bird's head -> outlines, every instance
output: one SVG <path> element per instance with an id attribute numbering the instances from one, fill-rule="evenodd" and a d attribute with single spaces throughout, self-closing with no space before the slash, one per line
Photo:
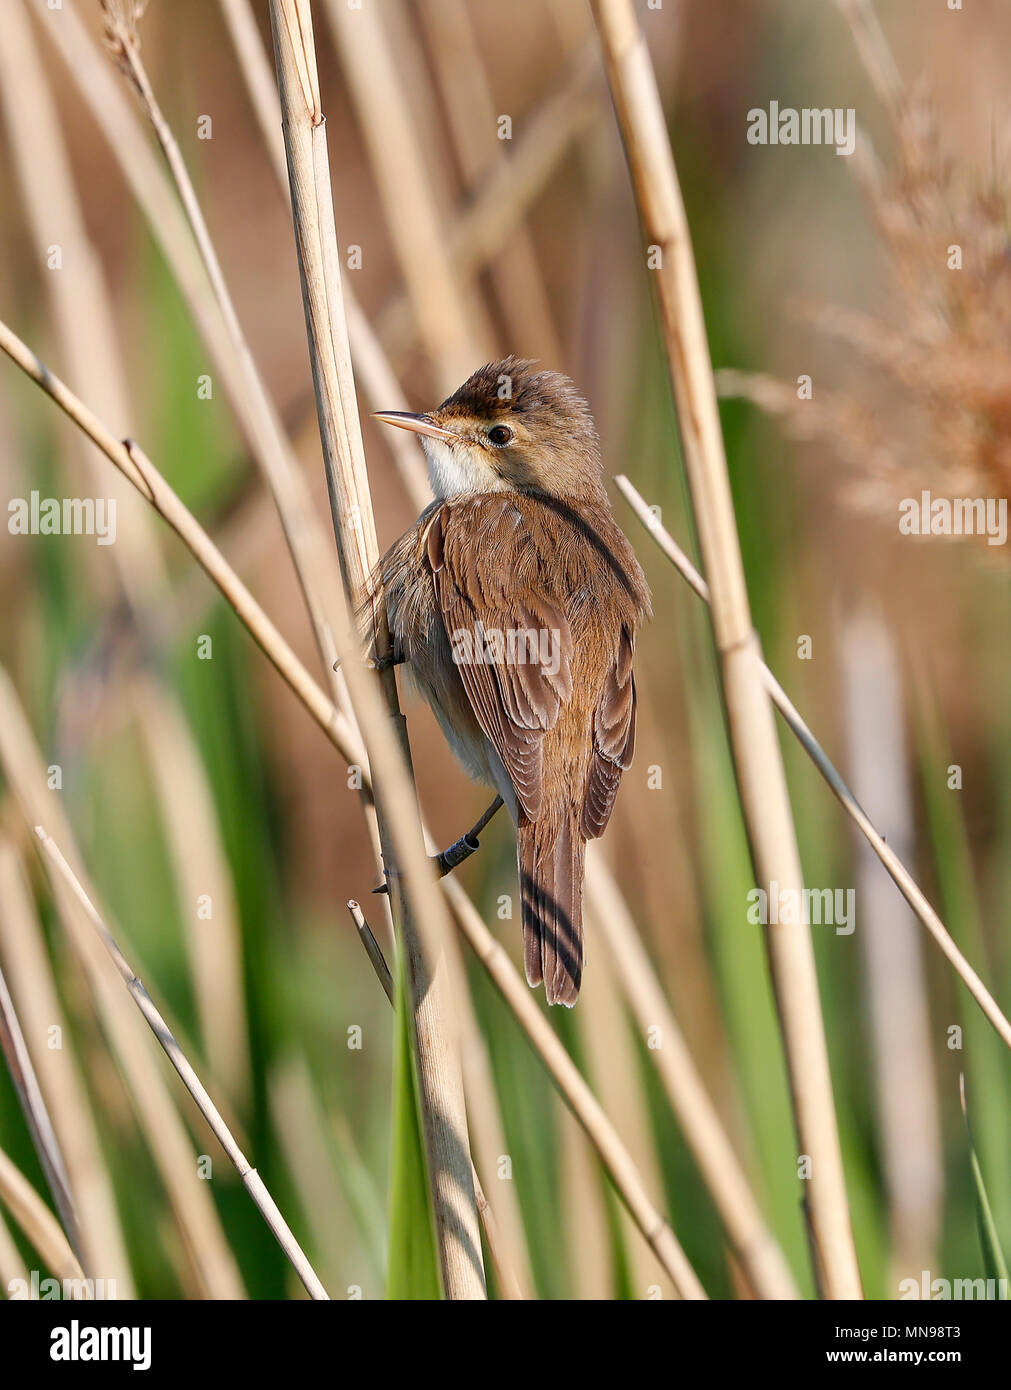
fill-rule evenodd
<path id="1" fill-rule="evenodd" d="M 505 491 L 540 492 L 556 498 L 599 499 L 604 492 L 599 443 L 590 410 L 570 379 L 551 371 L 537 371 L 534 361 L 511 357 L 483 366 L 437 408 L 429 413 L 377 412 L 376 419 L 418 433 L 425 449 L 433 491 L 438 498 L 460 494 Z"/>

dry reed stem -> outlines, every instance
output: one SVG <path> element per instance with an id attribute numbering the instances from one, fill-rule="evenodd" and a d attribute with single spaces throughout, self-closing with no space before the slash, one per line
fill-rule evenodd
<path id="1" fill-rule="evenodd" d="M 372 763 L 376 809 L 394 920 L 405 950 L 422 1121 L 444 1294 L 451 1299 L 482 1299 L 486 1294 L 458 1047 L 442 942 L 449 933 L 448 917 L 427 856 L 411 770 L 405 723 L 399 707 L 395 673 L 389 667 L 378 679 L 363 668 L 349 624 L 337 633 L 342 669 Z M 321 440 L 337 545 L 349 599 L 354 608 L 369 593 L 368 581 L 379 557 L 348 345 L 331 189 L 325 122 L 321 108 L 310 9 L 302 0 L 271 0 L 270 10 L 288 163 L 293 215 Z M 372 599 L 371 635 L 377 654 L 390 647 L 384 606 Z"/>
<path id="2" fill-rule="evenodd" d="M 157 1062 L 151 1039 L 122 991 L 114 969 L 63 880 L 54 882 L 54 900 L 78 964 L 91 988 L 98 1014 L 152 1157 L 163 1182 L 182 1235 L 185 1251 L 204 1296 L 229 1299 L 245 1297 L 242 1281 L 206 1182 L 198 1176 L 196 1155 Z M 56 826 L 74 861 L 77 878 L 87 879 L 61 806 L 47 786 L 45 767 L 31 727 L 6 671 L 0 665 L 0 764 L 28 827 L 45 818 Z M 108 1278 L 109 1271 L 101 1268 L 97 1273 Z"/>
<path id="3" fill-rule="evenodd" d="M 229 29 L 242 74 L 273 169 L 284 198 L 290 207 L 290 193 L 280 107 L 273 69 L 268 62 L 248 0 L 219 0 Z M 345 281 L 343 291 L 356 376 L 372 409 L 408 409 L 408 403 L 383 347 L 361 307 L 350 283 Z M 419 468 L 418 444 L 405 432 L 393 430 L 387 441 L 405 489 L 419 512 L 432 500 L 423 469 Z"/>
<path id="4" fill-rule="evenodd" d="M 568 63 L 558 87 L 536 108 L 514 141 L 512 153 L 489 174 L 469 207 L 465 209 L 449 232 L 448 250 L 456 276 L 470 277 L 495 258 L 526 211 L 554 173 L 571 146 L 600 115 L 601 107 L 594 90 L 598 73 L 595 45 L 591 41 Z M 408 296 L 397 294 L 377 317 L 379 336 L 392 356 L 403 353 L 415 338 L 414 321 Z"/>
<path id="5" fill-rule="evenodd" d="M 245 1187 L 307 1291 L 314 1300 L 327 1300 L 328 1296 L 256 1170 L 248 1162 L 141 981 L 135 974 L 64 856 L 44 827 L 36 825 L 35 829 L 44 859 L 48 861 L 52 878 L 61 878 L 69 888 L 126 985 L 127 991 L 205 1118 L 215 1136 L 239 1174 Z"/>
<path id="6" fill-rule="evenodd" d="M 27 1238 L 57 1279 L 71 1282 L 71 1299 L 87 1299 L 85 1276 L 61 1227 L 43 1200 L 5 1152 L 0 1148 L 0 1198 Z"/>
<path id="7" fill-rule="evenodd" d="M 679 1296 L 686 1299 L 703 1299 L 707 1296 L 673 1231 L 648 1194 L 624 1144 L 524 982 L 460 885 L 452 877 L 442 880 L 462 932 L 544 1062 L 562 1096 L 591 1141 L 634 1221 L 672 1280 Z"/>
<path id="8" fill-rule="evenodd" d="M 125 424 L 131 413 L 117 332 L 101 261 L 88 235 L 52 95 L 34 43 L 31 22 L 21 5 L 11 6 L 0 40 L 3 96 L 20 185 L 55 326 L 68 370 L 102 417 Z M 249 1070 L 239 940 L 235 922 L 224 917 L 215 933 L 190 933 L 191 956 L 204 1040 L 212 1066 L 237 1102 L 249 1093 Z M 109 476 L 97 450 L 87 447 L 89 472 L 116 496 L 121 540 L 112 550 L 120 581 L 141 630 L 154 620 L 168 596 L 167 578 L 153 518 L 123 478 Z M 63 250 L 66 270 L 55 275 L 45 267 L 45 249 L 56 237 Z M 174 696 L 165 688 L 161 700 L 179 711 Z M 192 740 L 180 719 L 181 736 L 192 755 Z M 210 995 L 214 1005 L 204 1007 Z"/>
<path id="9" fill-rule="evenodd" d="M 769 668 L 763 661 L 762 676 L 770 696 L 786 722 L 845 810 L 867 841 L 916 915 L 943 952 L 1003 1042 L 1011 1049 L 1011 1023 L 958 947 L 933 908 L 897 854 L 875 827 Z M 646 502 L 626 477 L 620 476 L 614 481 L 643 525 L 700 598 L 708 604 L 710 600 L 709 587 L 671 536 L 650 511 Z"/>
<path id="10" fill-rule="evenodd" d="M 50 1029 L 57 1027 L 64 1038 L 70 1035 L 55 984 L 43 932 L 37 915 L 21 857 L 10 838 L 0 837 L 0 939 L 7 976 L 22 1019 L 65 1164 L 79 1226 L 81 1263 L 88 1275 L 114 1281 L 120 1298 L 133 1299 L 134 1288 L 111 1184 L 103 1161 L 94 1118 L 74 1057 L 49 1048 Z"/>
<path id="11" fill-rule="evenodd" d="M 508 1300 L 520 1300 L 524 1298 L 516 1271 L 513 1267 L 492 1208 L 483 1190 L 476 1167 L 472 1162 L 472 1176 L 478 1212 L 503 1297 Z M 391 1006 L 395 1006 L 393 977 L 379 944 L 366 919 L 359 903 L 355 900 L 348 900 L 347 907 L 360 939 L 379 982 Z"/>
<path id="12" fill-rule="evenodd" d="M 424 154 L 386 32 L 381 7 L 370 5 L 351 11 L 342 0 L 331 0 L 325 7 L 343 68 L 385 212 L 387 225 L 427 358 L 433 363 L 439 389 L 448 394 L 470 375 L 492 338 L 476 297 L 463 293 L 450 261 L 448 243 L 425 164 Z"/>
<path id="13" fill-rule="evenodd" d="M 492 171 L 507 164 L 507 144 L 496 135 L 497 111 L 467 0 L 424 0 L 418 7 L 419 18 L 427 37 L 426 52 L 432 64 L 449 125 L 452 143 L 468 193 L 477 190 Z M 532 236 L 521 218 L 488 267 L 511 345 L 521 349 L 524 354 L 558 367 L 564 359 Z"/>
<path id="14" fill-rule="evenodd" d="M 29 1297 L 39 1298 L 37 1293 L 33 1295 L 30 1289 L 30 1276 L 1 1211 L 0 1214 L 0 1286 L 9 1290 L 16 1279 L 29 1288 Z"/>
<path id="15" fill-rule="evenodd" d="M 800 1295 L 786 1259 L 764 1217 L 706 1088 L 617 884 L 599 853 L 587 855 L 586 873 L 592 924 L 607 943 L 611 963 L 644 1037 L 651 1028 L 660 1028 L 663 1045 L 650 1053 L 684 1137 L 723 1224 L 732 1251 L 758 1299 L 795 1300 Z"/>
<path id="16" fill-rule="evenodd" d="M 73 1199 L 65 1164 L 5 978 L 0 969 L 0 1050 L 4 1054 L 9 1073 L 64 1230 L 77 1258 L 81 1258 L 81 1245 Z"/>
<path id="17" fill-rule="evenodd" d="M 321 527 L 317 521 L 311 495 L 249 348 L 198 199 L 176 139 L 161 110 L 141 58 L 139 44 L 132 26 L 106 7 L 110 31 L 118 46 L 118 53 L 150 121 L 164 155 L 221 314 L 240 376 L 243 392 L 243 417 L 250 423 L 256 444 L 256 456 L 273 496 L 308 609 L 324 670 L 332 684 L 336 650 L 332 630 L 339 608 L 329 587 L 333 582 L 332 565 Z"/>
<path id="18" fill-rule="evenodd" d="M 761 675 L 759 642 L 752 623 L 724 451 L 706 332 L 688 226 L 652 64 L 630 0 L 592 0 L 594 13 L 647 242 L 661 249 L 656 284 L 689 488 L 712 598 L 711 611 L 739 792 L 758 884 L 775 882 L 799 893 L 802 874 L 772 709 Z M 768 928 L 765 940 L 785 1054 L 800 1151 L 811 1161 L 805 1206 L 817 1284 L 824 1297 L 857 1299 L 862 1295 L 848 1206 L 811 936 L 806 924 Z"/>

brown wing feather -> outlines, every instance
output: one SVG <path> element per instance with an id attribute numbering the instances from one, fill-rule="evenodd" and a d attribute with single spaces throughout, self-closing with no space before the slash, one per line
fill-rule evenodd
<path id="1" fill-rule="evenodd" d="M 433 519 L 426 542 L 438 600 L 448 634 L 456 649 L 465 655 L 456 666 L 479 724 L 503 761 L 525 816 L 535 821 L 542 807 L 541 742 L 544 732 L 555 726 L 563 703 L 571 694 L 572 635 L 565 614 L 557 603 L 531 586 L 528 578 L 539 571 L 532 537 L 519 511 L 506 499 L 484 497 L 443 506 Z M 502 652 L 488 642 L 512 640 L 507 635 L 548 632 L 556 645 L 548 663 L 539 659 L 543 650 L 522 648 L 524 659 L 496 659 Z M 471 659 L 457 644 L 457 634 L 468 634 Z M 557 671 L 551 670 L 557 652 Z"/>
<path id="2" fill-rule="evenodd" d="M 635 638 L 623 624 L 614 664 L 607 673 L 604 688 L 594 714 L 593 729 L 593 751 L 582 810 L 581 827 L 586 839 L 601 837 L 611 814 L 622 774 L 631 764 L 634 749 L 636 720 L 636 693 L 632 665 Z"/>

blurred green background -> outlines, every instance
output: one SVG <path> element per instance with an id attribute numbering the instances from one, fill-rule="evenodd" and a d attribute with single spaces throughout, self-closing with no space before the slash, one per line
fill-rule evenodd
<path id="1" fill-rule="evenodd" d="M 767 661 L 1000 1002 L 1011 999 L 1006 907 L 1011 880 L 1011 688 L 1007 547 L 899 535 L 896 502 L 910 487 L 1007 497 L 1007 476 L 951 449 L 944 400 L 817 320 L 834 305 L 910 342 L 922 265 L 882 215 L 915 199 L 921 234 L 977 246 L 974 195 L 992 188 L 1002 224 L 1008 94 L 997 57 L 1011 37 L 1007 8 L 982 2 L 959 14 L 902 0 L 879 7 L 901 74 L 934 115 L 943 156 L 914 170 L 837 8 L 794 1 L 636 6 L 657 69 L 694 239 L 714 366 L 814 381 L 815 422 L 727 399 L 722 416 L 751 600 Z M 153 518 L 141 554 L 166 574 L 139 608 L 127 604 L 112 551 L 87 538 L 0 536 L 0 650 L 47 764 L 62 768 L 61 806 L 124 951 L 175 1024 L 333 1297 L 385 1295 L 394 1021 L 343 905 L 357 897 L 385 943 L 371 850 L 346 769 L 176 540 Z M 905 1278 L 978 1278 L 984 1267 L 958 1082 L 964 1072 L 976 1148 L 1004 1250 L 1011 1248 L 1011 1079 L 1004 1049 L 788 734 L 783 745 L 807 884 L 856 889 L 855 933 L 813 927 L 856 1243 L 867 1296 L 894 1299 Z M 745 918 L 751 877 L 705 611 L 615 494 L 615 510 L 648 571 L 656 614 L 636 657 L 641 719 L 635 760 L 603 844 L 699 1066 L 804 1295 L 813 1294 L 787 1088 L 760 932 Z M 458 281 L 477 356 L 561 354 L 544 364 L 572 375 L 594 408 L 609 473 L 626 472 L 690 554 L 694 548 L 666 369 L 627 174 L 600 73 L 588 80 L 589 110 L 500 242 L 527 237 L 555 343 L 525 341 L 498 250 Z M 124 366 L 127 417 L 109 425 L 138 439 L 321 680 L 318 660 L 281 531 L 222 388 L 199 399 L 197 378 L 215 372 L 174 278 L 34 5 L 25 10 Z M 325 518 L 326 506 L 290 223 L 217 5 L 153 0 L 140 28 L 144 60 L 197 187 L 244 327 Z M 402 81 L 445 240 L 565 81 L 570 60 L 594 39 L 580 0 L 495 5 L 385 0 L 379 10 Z M 536 1297 L 640 1299 L 669 1284 L 619 1206 L 598 1163 L 482 969 L 468 958 L 467 981 L 491 1065 Z M 28 872 L 54 977 L 140 1297 L 193 1297 L 205 1290 L 13 797 L 3 790 L 0 835 Z M 591 937 L 585 999 L 553 1022 L 618 1125 L 711 1297 L 747 1296 L 649 1056 Z M 435 405 L 449 387 L 410 314 L 390 312 L 405 279 L 355 93 L 321 4 L 314 6 L 340 241 L 362 248 L 362 269 L 344 271 L 417 410 Z M 79 391 L 48 276 L 84 274 L 79 262 L 48 271 L 43 250 L 67 231 L 31 213 L 8 86 L 0 132 L 0 315 Z M 8 363 L 0 371 L 0 477 L 6 497 L 92 495 L 82 451 L 51 404 Z M 302 1291 L 225 1159 L 159 1058 L 199 1153 L 213 1156 L 212 1203 L 250 1298 L 302 1297 Z M 863 153 L 875 149 L 882 185 L 869 196 L 864 163 L 823 148 L 750 147 L 746 113 L 775 99 L 784 105 L 855 108 Z M 421 803 L 438 840 L 449 844 L 480 814 L 484 797 L 451 762 L 427 709 L 407 703 Z M 459 875 L 513 960 L 520 961 L 519 920 L 498 920 L 500 896 L 516 893 L 512 832 L 496 821 Z M 459 122 L 474 94 L 446 87 L 463 8 L 495 115 L 510 114 L 514 140 L 468 149 Z M 366 449 L 383 547 L 414 518 L 385 438 L 366 420 Z M 0 1143 L 41 1192 L 46 1187 L 8 1075 L 0 1070 Z M 1008 286 L 996 280 L 976 307 L 1000 326 Z M 940 308 L 942 358 L 965 325 Z M 239 993 L 214 993 L 221 950 Z M 97 5 L 74 5 L 98 43 Z M 0 959 L 15 988 L 0 901 Z M 856 411 L 874 436 L 841 438 Z M 30 1269 L 38 1261 L 12 1225 L 13 1242 Z M 202 114 L 213 117 L 213 139 L 196 138 Z M 500 1178 L 481 1174 L 493 1208 Z"/>

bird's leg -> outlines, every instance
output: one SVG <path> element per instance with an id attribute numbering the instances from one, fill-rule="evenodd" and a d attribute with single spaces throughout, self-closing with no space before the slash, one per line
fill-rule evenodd
<path id="1" fill-rule="evenodd" d="M 406 658 L 403 654 L 397 655 L 392 652 L 383 656 L 378 656 L 370 657 L 367 662 L 370 669 L 379 672 L 385 671 L 406 662 Z"/>
<path id="2" fill-rule="evenodd" d="M 441 878 L 447 875 L 473 854 L 479 847 L 478 836 L 503 804 L 502 798 L 498 795 L 472 828 L 440 854 L 429 857 L 436 869 L 437 876 Z M 388 893 L 388 882 L 373 890 L 374 893 Z M 386 870 L 388 879 L 390 871 Z"/>
<path id="3" fill-rule="evenodd" d="M 465 860 L 479 848 L 478 836 L 503 804 L 502 797 L 498 795 L 471 829 L 440 854 L 433 857 L 439 877 L 444 877 Z"/>

